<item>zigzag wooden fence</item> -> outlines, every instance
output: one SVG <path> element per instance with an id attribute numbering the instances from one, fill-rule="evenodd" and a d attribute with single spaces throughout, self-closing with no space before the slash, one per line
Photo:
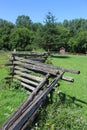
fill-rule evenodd
<path id="1" fill-rule="evenodd" d="M 34 53 L 30 55 L 31 54 L 26 54 L 18 53 L 20 54 L 14 53 L 13 53 L 10 60 L 12 62 L 8 65 L 10 65 L 12 70 L 11 73 L 11 75 L 12 79 L 16 81 L 16 80 L 19 81 L 21 85 L 25 87 L 30 93 L 30 95 L 25 102 L 24 101 L 20 107 L 16 110 L 4 124 L 2 127 L 2 130 L 24 130 L 24 127 L 28 120 L 28 125 L 33 121 L 36 114 L 40 106 L 43 104 L 44 100 L 46 100 L 47 95 L 52 91 L 53 87 L 57 84 L 60 79 L 72 82 L 75 80 L 71 77 L 67 77 L 63 75 L 65 74 L 63 73 L 68 72 L 76 74 L 78 74 L 81 72 L 79 71 L 63 68 L 58 66 L 54 66 L 50 65 L 40 62 L 41 61 L 40 57 L 43 59 L 41 56 L 43 55 L 44 56 L 46 54 Z M 40 60 L 38 62 L 33 56 L 33 61 L 32 59 L 32 55 L 38 57 L 36 58 Z M 51 78 L 54 80 L 50 81 L 50 79 Z"/>

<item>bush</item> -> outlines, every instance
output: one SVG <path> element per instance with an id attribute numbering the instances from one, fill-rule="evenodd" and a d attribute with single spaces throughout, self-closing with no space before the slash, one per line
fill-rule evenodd
<path id="1" fill-rule="evenodd" d="M 81 109 L 74 104 L 71 103 L 71 106 L 69 101 L 69 103 L 67 106 L 66 100 L 65 104 L 63 103 L 58 99 L 56 101 L 56 98 L 55 98 L 52 104 L 50 104 L 41 109 L 38 120 L 36 123 L 35 128 L 34 126 L 34 130 L 36 130 L 36 127 L 39 130 L 87 130 L 87 124 L 86 120 L 81 117 Z"/>
<path id="2" fill-rule="evenodd" d="M 53 65 L 51 64 L 53 64 L 51 60 L 48 59 L 48 61 L 47 59 L 45 63 Z"/>

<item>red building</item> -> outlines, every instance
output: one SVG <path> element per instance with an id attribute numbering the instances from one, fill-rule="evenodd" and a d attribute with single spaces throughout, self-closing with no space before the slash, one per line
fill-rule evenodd
<path id="1" fill-rule="evenodd" d="M 65 52 L 65 48 L 63 47 L 61 47 L 59 52 L 61 53 L 59 54 L 64 54 Z"/>

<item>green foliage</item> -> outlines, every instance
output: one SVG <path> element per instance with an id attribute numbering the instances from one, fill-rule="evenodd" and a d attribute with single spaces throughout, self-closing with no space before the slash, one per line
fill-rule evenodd
<path id="1" fill-rule="evenodd" d="M 5 49 L 9 50 L 9 46 L 8 46 L 10 38 L 11 31 L 14 27 L 15 26 L 11 23 L 5 20 L 0 19 L 0 51 L 1 49 Z"/>
<path id="2" fill-rule="evenodd" d="M 18 16 L 16 20 L 16 25 L 19 27 L 25 27 L 29 29 L 31 29 L 32 25 L 32 22 L 29 16 L 21 15 L 22 16 Z"/>
<path id="3" fill-rule="evenodd" d="M 23 28 L 14 28 L 14 29 L 11 34 L 10 37 L 10 41 L 9 45 L 12 51 L 14 49 L 16 48 L 18 50 L 27 50 L 30 48 L 28 47 L 31 43 L 31 40 L 32 32 L 30 31 L 26 28 L 22 27 Z M 11 48 L 11 47 L 12 47 L 13 48 Z"/>
<path id="4" fill-rule="evenodd" d="M 51 60 L 49 59 L 47 59 L 45 63 L 53 65 L 51 64 L 53 64 Z"/>
<path id="5" fill-rule="evenodd" d="M 77 41 L 75 37 L 71 37 L 68 42 L 68 50 L 70 50 L 70 52 L 76 52 L 78 47 L 78 45 Z"/>
<path id="6" fill-rule="evenodd" d="M 82 30 L 78 33 L 77 38 L 78 47 L 77 50 L 79 52 L 83 52 L 84 53 L 85 52 L 86 54 L 87 48 L 87 31 L 84 31 Z"/>
<path id="7" fill-rule="evenodd" d="M 54 17 L 56 16 L 52 16 L 54 15 L 50 12 L 48 12 L 48 14 L 46 16 L 44 23 L 48 25 L 48 26 L 52 26 L 55 25 L 56 18 Z"/>
<path id="8" fill-rule="evenodd" d="M 69 21 L 65 19 L 63 22 L 64 23 L 56 22 L 55 16 L 50 12 L 48 12 L 44 20 L 44 24 L 39 23 L 33 23 L 29 16 L 23 15 L 17 17 L 15 26 L 13 23 L 12 23 L 2 19 L 0 19 L 0 49 L 7 50 L 11 50 L 15 48 L 15 49 L 20 50 L 36 50 L 42 48 L 46 50 L 46 51 L 50 50 L 55 51 L 59 51 L 61 47 L 65 47 L 66 51 L 80 53 L 86 53 L 87 51 L 87 38 L 86 40 L 87 34 L 87 20 L 85 19 L 74 19 Z"/>
<path id="9" fill-rule="evenodd" d="M 42 27 L 42 33 L 41 31 L 42 40 L 41 38 L 42 42 L 42 45 L 45 50 L 52 50 L 52 48 L 55 49 L 57 45 L 57 39 L 58 31 L 56 26 L 55 17 L 56 16 L 53 16 L 49 11 L 47 16 L 46 14 L 45 24 L 43 29 Z"/>
<path id="10" fill-rule="evenodd" d="M 37 47 L 33 49 L 34 53 L 35 51 L 38 52 L 44 52 L 46 51 L 42 48 Z"/>

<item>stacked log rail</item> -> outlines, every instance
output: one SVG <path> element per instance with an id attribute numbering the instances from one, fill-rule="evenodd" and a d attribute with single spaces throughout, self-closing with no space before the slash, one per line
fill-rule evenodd
<path id="1" fill-rule="evenodd" d="M 5 123 L 3 127 L 3 130 L 20 130 L 25 123 L 33 114 L 43 102 L 46 98 L 47 96 L 53 88 L 58 81 L 62 76 L 64 72 L 62 73 L 55 78 L 48 86 L 47 88 L 44 88 L 42 92 L 36 96 L 35 97 L 32 101 L 32 97 L 36 94 L 38 90 L 35 90 L 31 96 L 25 101 L 27 102 L 24 102 L 24 103 L 12 116 L 8 121 L 8 122 Z M 49 77 L 49 74 L 46 76 Z M 39 86 L 39 87 L 40 88 L 42 85 Z"/>
<path id="2" fill-rule="evenodd" d="M 32 59 L 26 59 L 22 57 L 18 57 L 18 55 L 17 54 L 13 54 L 12 57 L 12 61 L 14 57 L 16 61 L 17 60 L 20 60 L 24 62 L 30 63 L 30 64 L 38 66 L 39 65 L 43 67 L 48 68 L 59 70 L 72 73 L 77 74 L 81 73 L 80 72 L 80 71 L 69 69 L 63 67 L 50 65 L 43 63 L 31 60 Z"/>
<path id="3" fill-rule="evenodd" d="M 40 53 L 36 52 L 32 52 L 28 54 L 29 53 L 23 53 L 19 52 L 21 53 L 17 52 L 19 53 L 12 53 L 12 56 L 11 57 L 13 62 L 15 59 L 16 58 L 25 58 L 23 59 L 32 64 L 39 65 L 39 64 L 44 67 L 44 66 L 48 67 L 47 66 L 53 69 L 61 70 L 67 72 L 74 73 L 75 74 L 79 74 L 80 72 L 80 71 L 69 69 L 58 66 L 54 66 L 50 65 L 50 66 L 46 64 L 39 62 L 37 62 L 38 60 L 33 61 L 35 60 L 32 61 L 32 58 L 25 59 L 29 56 L 31 57 L 34 56 L 36 60 L 36 56 L 38 58 L 39 57 L 46 56 L 50 55 L 48 53 L 44 52 L 43 53 L 39 52 Z"/>
<path id="4" fill-rule="evenodd" d="M 39 84 L 45 76 L 45 75 L 49 73 L 50 74 L 54 76 L 56 76 L 58 74 L 58 70 L 50 68 L 46 66 L 43 66 L 39 64 L 34 64 L 36 63 L 34 60 L 35 63 L 33 64 L 34 63 L 30 62 L 28 61 L 33 61 L 33 60 L 26 59 L 22 57 L 13 56 L 11 59 L 11 63 L 10 65 L 12 66 L 12 70 L 11 74 L 13 78 L 14 80 L 14 78 L 19 80 L 22 86 L 23 86 L 31 90 L 31 91 L 35 89 Z M 37 75 L 40 74 L 40 76 Z M 39 61 L 38 63 L 40 63 Z"/>
<path id="5" fill-rule="evenodd" d="M 15 52 L 17 53 L 12 53 L 12 57 L 13 56 L 23 57 L 27 59 L 31 59 L 35 61 L 45 62 L 47 60 L 49 53 L 45 52 Z"/>
<path id="6" fill-rule="evenodd" d="M 39 62 L 28 59 L 25 59 L 22 57 L 23 58 L 15 56 L 15 58 L 14 65 L 12 66 L 16 66 L 13 68 L 17 69 L 17 68 L 22 70 L 21 66 L 20 68 L 18 67 L 19 65 L 22 66 L 24 65 L 24 66 L 23 70 L 26 71 L 26 69 L 29 73 L 31 70 L 34 71 L 42 73 L 51 73 L 51 75 L 57 75 L 57 73 L 63 72 L 67 72 L 75 74 L 79 74 L 81 72 L 79 71 L 70 69 L 61 67 L 59 66 L 54 66 Z M 72 82 L 75 80 L 71 77 L 66 76 L 62 76 L 62 80 L 64 80 Z"/>
<path id="7" fill-rule="evenodd" d="M 39 62 L 31 60 L 32 59 L 26 59 L 23 57 L 19 56 L 15 54 L 14 56 L 13 54 L 10 61 L 12 62 L 8 65 L 11 65 L 12 67 L 12 71 L 11 73 L 13 80 L 16 79 L 20 82 L 21 85 L 28 89 L 31 93 L 29 97 L 27 98 L 25 102 L 24 101 L 20 107 L 19 105 L 19 107 L 4 124 L 2 128 L 2 130 L 21 130 L 26 122 L 32 118 L 39 108 L 43 103 L 43 102 L 56 84 L 59 80 L 60 79 L 61 79 L 72 82 L 74 81 L 72 77 L 67 77 L 63 75 L 65 74 L 63 73 L 68 72 L 76 74 L 78 74 L 81 72 L 79 71 L 73 70 L 65 68 L 64 68 L 57 66 L 48 65 L 44 63 Z M 49 83 L 48 80 L 49 82 L 50 77 L 53 78 L 53 81 Z M 40 73 L 40 77 L 39 75 Z"/>

